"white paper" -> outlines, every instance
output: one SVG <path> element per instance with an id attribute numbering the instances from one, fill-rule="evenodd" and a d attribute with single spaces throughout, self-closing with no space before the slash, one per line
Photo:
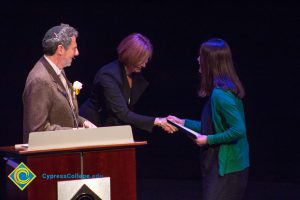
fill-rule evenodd
<path id="1" fill-rule="evenodd" d="M 174 125 L 179 127 L 187 131 L 192 134 L 196 137 L 200 136 L 201 134 L 194 131 L 186 127 L 175 122 L 167 120 L 169 121 L 167 122 L 170 122 L 174 124 Z"/>

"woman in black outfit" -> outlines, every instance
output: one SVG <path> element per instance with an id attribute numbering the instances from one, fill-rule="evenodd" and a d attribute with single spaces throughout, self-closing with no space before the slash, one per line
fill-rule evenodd
<path id="1" fill-rule="evenodd" d="M 161 118 L 142 115 L 134 112 L 134 106 L 147 87 L 148 83 L 141 73 L 142 69 L 145 68 L 152 55 L 152 45 L 148 38 L 138 33 L 132 33 L 122 40 L 117 48 L 118 55 L 118 59 L 100 68 L 95 77 L 90 97 L 80 108 L 80 114 L 98 126 L 131 125 L 134 127 L 151 132 L 154 125 L 160 126 L 166 131 L 170 133 L 174 132 L 177 129 L 167 123 L 166 118 Z"/>

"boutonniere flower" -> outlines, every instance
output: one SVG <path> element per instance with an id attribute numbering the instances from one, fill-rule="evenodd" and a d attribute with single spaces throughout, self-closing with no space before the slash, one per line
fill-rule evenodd
<path id="1" fill-rule="evenodd" d="M 75 81 L 73 84 L 73 88 L 75 92 L 75 93 L 77 96 L 82 88 L 82 86 L 83 84 L 78 81 Z"/>

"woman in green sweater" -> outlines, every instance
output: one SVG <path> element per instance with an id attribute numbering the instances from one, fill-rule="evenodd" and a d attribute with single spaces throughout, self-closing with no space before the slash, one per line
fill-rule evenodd
<path id="1" fill-rule="evenodd" d="M 207 98 L 207 102 L 202 110 L 201 121 L 197 121 L 185 119 L 180 119 L 174 116 L 169 116 L 168 120 L 176 122 L 202 134 L 194 140 L 201 148 L 201 163 L 203 183 L 203 200 L 239 200 L 243 199 L 248 179 L 249 155 L 249 150 L 246 132 L 245 120 L 242 99 L 245 94 L 243 87 L 236 73 L 234 68 L 230 49 L 227 43 L 221 39 L 211 39 L 202 44 L 200 48 L 198 60 L 200 66 L 199 71 L 201 75 L 201 83 L 199 95 Z"/>

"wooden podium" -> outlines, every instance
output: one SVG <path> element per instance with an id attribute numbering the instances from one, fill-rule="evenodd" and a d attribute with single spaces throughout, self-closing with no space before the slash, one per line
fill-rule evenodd
<path id="1" fill-rule="evenodd" d="M 135 149 L 136 147 L 146 145 L 146 142 L 133 142 L 133 143 L 106 145 L 91 146 L 42 150 L 16 150 L 14 146 L 4 147 L 0 147 L 0 151 L 2 155 L 6 160 L 5 176 L 7 176 L 15 169 L 8 165 L 8 162 L 14 162 L 18 164 L 22 161 L 37 177 L 22 191 L 10 180 L 7 178 L 6 185 L 6 199 L 12 199 L 16 200 L 20 199 L 35 200 L 39 199 L 48 200 L 53 200 L 57 199 L 57 181 L 73 180 L 75 179 L 56 179 L 48 180 L 45 178 L 45 174 L 68 174 L 101 175 L 105 177 L 110 177 L 111 187 L 111 200 L 136 200 L 136 160 Z"/>

